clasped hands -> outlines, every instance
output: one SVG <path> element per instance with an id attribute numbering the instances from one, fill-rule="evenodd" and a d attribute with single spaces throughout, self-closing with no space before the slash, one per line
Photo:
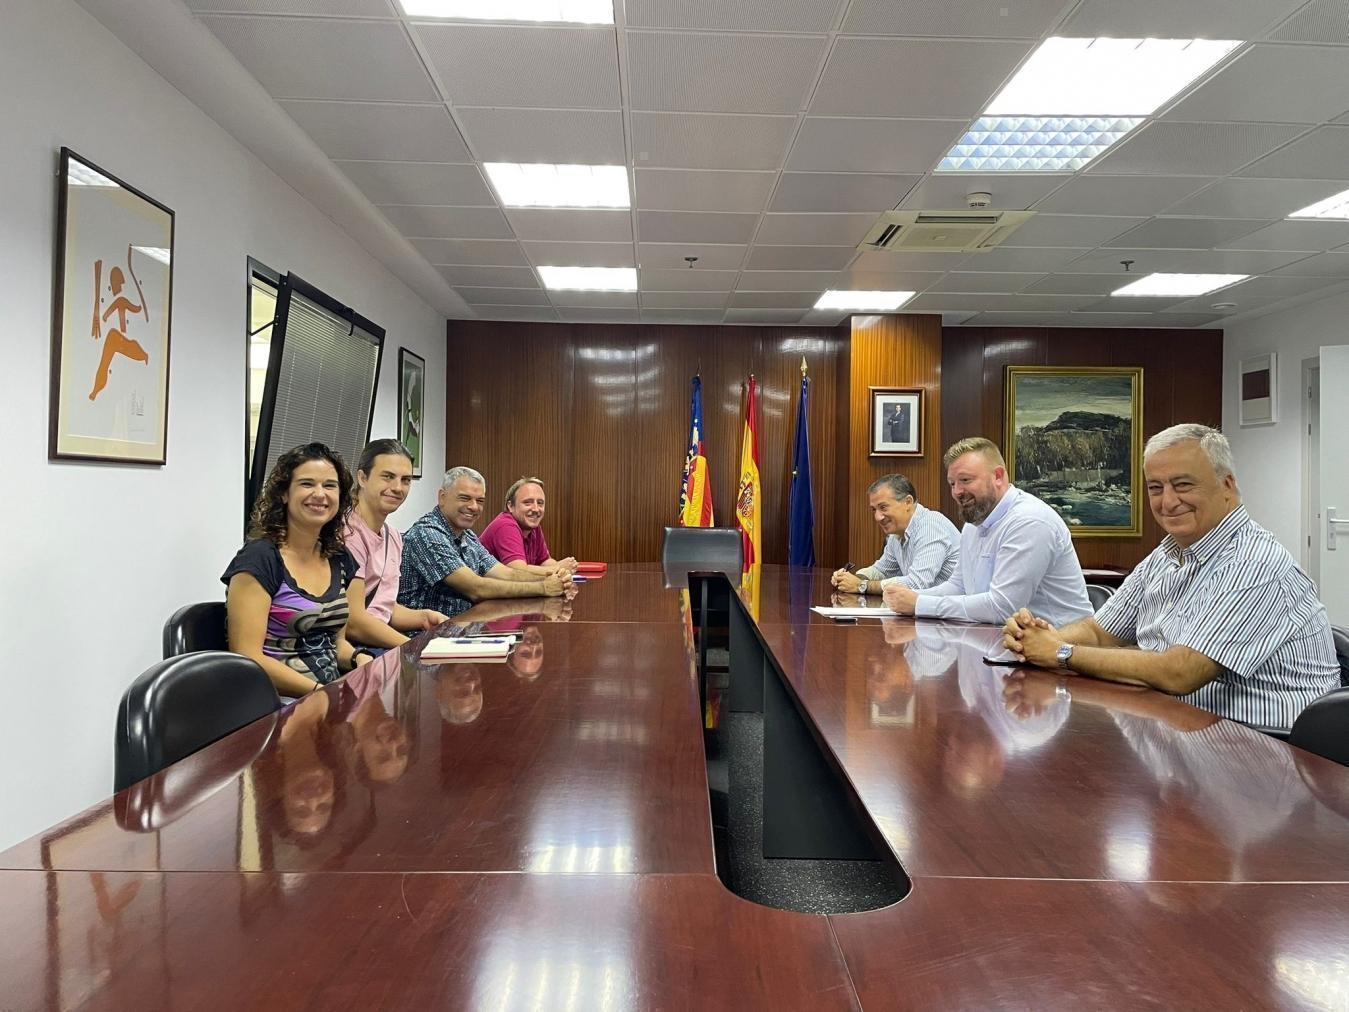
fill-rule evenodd
<path id="1" fill-rule="evenodd" d="M 1058 668 L 1057 651 L 1066 642 L 1049 622 L 1032 614 L 1028 609 L 1023 608 L 1010 617 L 1003 626 L 1003 646 L 1019 660 L 1044 668 Z"/>

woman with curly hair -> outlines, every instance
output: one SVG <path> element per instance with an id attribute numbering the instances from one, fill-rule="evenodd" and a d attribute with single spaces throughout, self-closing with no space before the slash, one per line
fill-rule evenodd
<path id="1" fill-rule="evenodd" d="M 309 443 L 281 454 L 266 481 L 251 516 L 249 539 L 220 578 L 226 585 L 229 648 L 260 663 L 281 695 L 299 697 L 339 677 L 340 673 L 370 659 L 368 652 L 354 651 L 344 635 L 349 614 L 363 604 L 364 592 L 355 561 L 343 545 L 342 528 L 352 504 L 352 478 L 340 456 L 321 443 Z"/>

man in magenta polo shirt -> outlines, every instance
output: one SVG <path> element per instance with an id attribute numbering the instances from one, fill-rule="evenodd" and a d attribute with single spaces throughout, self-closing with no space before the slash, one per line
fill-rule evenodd
<path id="1" fill-rule="evenodd" d="M 558 570 L 574 574 L 577 560 L 569 557 L 558 561 L 552 558 L 541 526 L 545 511 L 545 494 L 542 481 L 534 477 L 517 479 L 508 490 L 505 509 L 490 522 L 480 538 L 482 545 L 501 563 L 512 568 L 538 571 L 542 576 Z"/>

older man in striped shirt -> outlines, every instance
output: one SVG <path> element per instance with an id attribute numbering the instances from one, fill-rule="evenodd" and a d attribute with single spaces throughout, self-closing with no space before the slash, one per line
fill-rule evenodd
<path id="1" fill-rule="evenodd" d="M 832 585 L 843 593 L 880 595 L 887 586 L 898 584 L 916 590 L 926 589 L 947 580 L 955 570 L 959 557 L 959 533 L 945 516 L 918 504 L 914 487 L 906 475 L 890 474 L 877 479 L 868 489 L 868 506 L 886 539 L 882 556 L 872 565 L 853 572 L 841 568 L 832 575 Z"/>
<path id="2" fill-rule="evenodd" d="M 1251 520 L 1240 500 L 1229 443 L 1219 431 L 1196 423 L 1173 426 L 1151 438 L 1144 450 L 1144 470 L 1152 512 L 1166 536 L 1096 615 L 1057 629 L 1024 609 L 1007 621 L 1003 636 L 1008 649 L 1032 664 L 1162 690 L 1218 715 L 1246 723 L 1286 729 L 1307 704 L 1338 685 L 1338 666 L 1327 616 L 1310 579 L 1271 534 Z"/>

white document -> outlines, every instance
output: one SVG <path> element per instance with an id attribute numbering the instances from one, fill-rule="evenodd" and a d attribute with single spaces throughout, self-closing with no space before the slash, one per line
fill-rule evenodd
<path id="1" fill-rule="evenodd" d="M 898 614 L 885 607 L 848 607 L 814 606 L 811 610 L 823 616 L 831 618 L 899 618 Z"/>

